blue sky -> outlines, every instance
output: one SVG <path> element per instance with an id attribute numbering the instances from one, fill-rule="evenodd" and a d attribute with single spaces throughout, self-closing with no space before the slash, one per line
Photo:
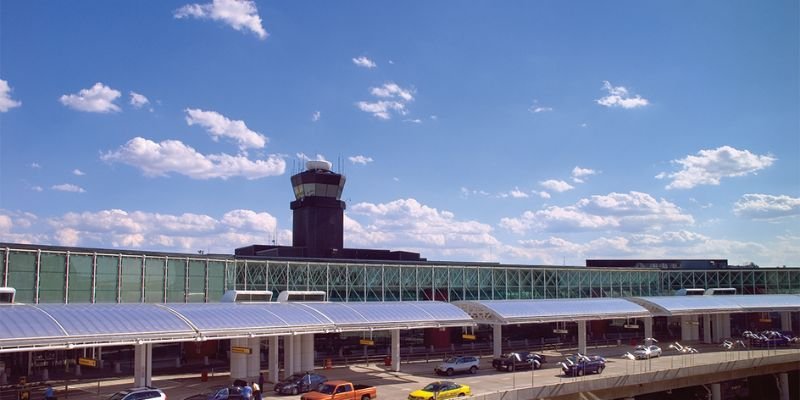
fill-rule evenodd
<path id="1" fill-rule="evenodd" d="M 800 262 L 800 9 L 796 1 L 564 2 L 560 1 L 456 2 L 165 1 L 57 2 L 32 0 L 0 2 L 0 241 L 109 248 L 222 253 L 253 243 L 291 244 L 290 177 L 308 159 L 326 159 L 347 176 L 345 246 L 419 251 L 428 259 L 582 265 L 586 258 L 727 258 L 733 263 L 799 266 Z"/>

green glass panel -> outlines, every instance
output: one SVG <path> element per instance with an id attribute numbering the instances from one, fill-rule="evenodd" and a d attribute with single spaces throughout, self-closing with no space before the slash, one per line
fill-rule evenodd
<path id="1" fill-rule="evenodd" d="M 164 279 L 165 259 L 161 258 L 148 257 L 145 262 L 145 303 L 164 303 Z"/>
<path id="2" fill-rule="evenodd" d="M 69 292 L 68 297 L 69 303 L 91 303 L 92 283 L 93 256 L 89 255 L 70 255 L 69 262 Z"/>
<path id="3" fill-rule="evenodd" d="M 185 287 L 186 283 L 186 259 L 169 259 L 167 263 L 167 302 L 177 302 L 181 303 L 185 302 L 185 295 L 186 291 Z"/>
<path id="4" fill-rule="evenodd" d="M 187 302 L 205 302 L 205 275 L 206 263 L 202 260 L 190 260 L 189 265 L 189 290 L 187 296 Z"/>
<path id="5" fill-rule="evenodd" d="M 122 281 L 120 297 L 122 303 L 137 303 L 142 301 L 142 258 L 140 257 L 122 256 L 121 282 Z"/>
<path id="6" fill-rule="evenodd" d="M 7 286 L 15 288 L 16 292 L 15 297 L 15 302 L 26 303 L 34 303 L 35 299 L 36 269 L 36 252 L 26 252 L 10 251 L 8 257 L 8 269 Z"/>
<path id="7" fill-rule="evenodd" d="M 219 302 L 223 295 L 225 290 L 224 286 L 225 272 L 225 266 L 227 264 L 223 261 L 209 261 L 208 266 L 208 302 Z M 260 287 L 261 288 L 265 287 L 264 286 L 263 282 Z M 262 269 L 267 267 L 262 265 Z"/>
<path id="8" fill-rule="evenodd" d="M 95 303 L 112 303 L 117 302 L 118 283 L 119 279 L 118 275 L 119 261 L 119 256 L 110 256 L 98 255 L 96 261 L 95 294 Z"/>
<path id="9" fill-rule="evenodd" d="M 39 295 L 39 303 L 64 303 L 65 295 L 66 259 L 66 255 L 59 253 L 48 253 L 42 252 L 40 258 Z"/>

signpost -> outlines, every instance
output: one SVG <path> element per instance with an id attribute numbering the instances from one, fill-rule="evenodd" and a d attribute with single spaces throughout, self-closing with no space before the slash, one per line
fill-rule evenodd
<path id="1" fill-rule="evenodd" d="M 252 353 L 252 349 L 248 347 L 242 347 L 232 346 L 231 348 L 231 352 L 233 353 L 242 354 L 246 354 L 248 355 Z"/>
<path id="2" fill-rule="evenodd" d="M 97 360 L 95 359 L 79 357 L 78 360 L 78 364 L 82 366 L 95 367 L 97 366 Z"/>

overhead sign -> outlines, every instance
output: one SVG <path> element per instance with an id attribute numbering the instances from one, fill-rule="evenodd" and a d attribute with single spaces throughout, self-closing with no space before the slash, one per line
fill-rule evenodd
<path id="1" fill-rule="evenodd" d="M 462 334 L 462 339 L 469 340 L 476 340 L 476 336 L 471 334 Z"/>
<path id="2" fill-rule="evenodd" d="M 78 357 L 78 364 L 83 366 L 96 367 L 97 365 L 97 361 L 96 359 L 84 358 L 80 357 L 79 359 Z"/>
<path id="3" fill-rule="evenodd" d="M 365 339 L 361 339 L 359 343 L 362 345 L 374 345 L 374 341 L 373 340 Z"/>
<path id="4" fill-rule="evenodd" d="M 251 354 L 252 352 L 251 348 L 247 347 L 238 347 L 234 346 L 230 348 L 232 353 L 245 354 Z"/>
<path id="5" fill-rule="evenodd" d="M 637 324 L 626 324 L 622 327 L 629 329 L 638 329 L 639 327 L 639 325 Z"/>
<path id="6" fill-rule="evenodd" d="M 567 334 L 568 332 L 568 330 L 566 329 L 553 329 L 553 333 L 562 334 Z"/>

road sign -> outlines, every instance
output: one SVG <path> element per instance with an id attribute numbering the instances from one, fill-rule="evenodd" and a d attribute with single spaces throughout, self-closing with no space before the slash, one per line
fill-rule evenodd
<path id="1" fill-rule="evenodd" d="M 230 348 L 232 353 L 245 354 L 250 354 L 252 353 L 252 349 L 248 347 L 238 347 L 234 346 Z"/>
<path id="2" fill-rule="evenodd" d="M 97 360 L 95 359 L 88 358 L 84 358 L 80 357 L 82 358 L 78 358 L 78 364 L 83 366 L 96 367 L 97 365 Z"/>
<path id="3" fill-rule="evenodd" d="M 374 345 L 374 341 L 373 340 L 365 339 L 361 339 L 359 343 L 362 345 Z"/>

